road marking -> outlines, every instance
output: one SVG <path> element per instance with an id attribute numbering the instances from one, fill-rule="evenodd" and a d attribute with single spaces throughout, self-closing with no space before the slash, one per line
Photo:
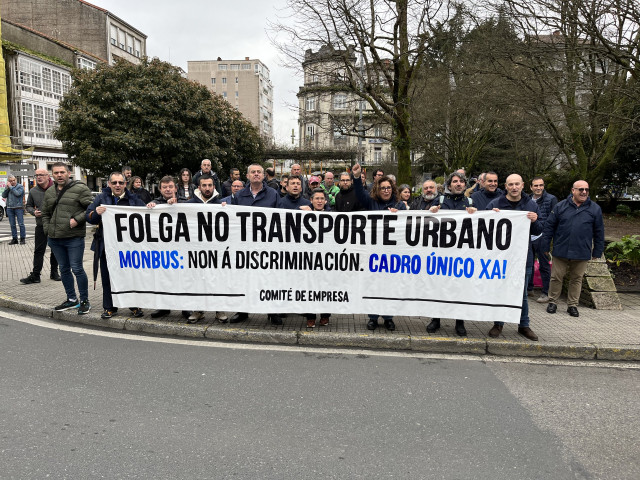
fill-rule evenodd
<path id="1" fill-rule="evenodd" d="M 125 333 L 99 330 L 78 326 L 62 324 L 52 320 L 43 320 L 11 313 L 4 309 L 0 309 L 0 318 L 5 318 L 34 326 L 72 333 L 133 341 L 159 343 L 214 348 L 219 348 L 240 350 L 273 351 L 289 353 L 307 353 L 336 354 L 354 356 L 407 358 L 446 360 L 457 360 L 476 361 L 490 363 L 516 363 L 542 365 L 628 369 L 640 369 L 640 364 L 633 362 L 594 361 L 581 360 L 516 357 L 510 357 L 490 355 L 446 354 L 419 352 L 395 351 L 381 351 L 362 349 L 348 349 L 283 345 L 232 343 L 215 341 L 204 338 L 199 341 L 176 338 L 166 338 L 142 334 L 138 332 Z"/>

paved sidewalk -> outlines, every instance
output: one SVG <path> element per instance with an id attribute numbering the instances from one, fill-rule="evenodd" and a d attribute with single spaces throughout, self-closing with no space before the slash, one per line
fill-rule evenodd
<path id="1" fill-rule="evenodd" d="M 561 301 L 556 315 L 546 314 L 546 304 L 539 304 L 530 297 L 531 328 L 539 335 L 539 342 L 530 342 L 517 333 L 517 325 L 506 324 L 500 339 L 491 339 L 486 335 L 492 324 L 487 321 L 466 321 L 468 338 L 460 338 L 454 333 L 454 320 L 443 319 L 440 332 L 428 335 L 425 328 L 430 321 L 428 317 L 394 317 L 396 332 L 388 332 L 382 327 L 372 333 L 366 329 L 367 315 L 332 315 L 330 326 L 307 329 L 305 318 L 292 313 L 285 318 L 283 326 L 275 327 L 268 323 L 266 314 L 251 314 L 247 321 L 232 325 L 215 322 L 213 313 L 207 313 L 204 320 L 195 325 L 187 325 L 178 310 L 160 320 L 151 320 L 147 310 L 145 317 L 138 319 L 128 318 L 126 309 L 108 321 L 100 319 L 102 300 L 100 279 L 94 291 L 92 276 L 92 253 L 89 248 L 91 235 L 87 235 L 85 254 L 85 269 L 90 279 L 90 300 L 93 309 L 89 315 L 79 316 L 74 311 L 53 312 L 53 307 L 65 300 L 62 284 L 49 279 L 49 248 L 46 253 L 41 284 L 23 285 L 18 281 L 31 271 L 34 245 L 33 237 L 28 239 L 26 245 L 10 245 L 6 242 L 0 242 L 0 255 L 3 261 L 0 276 L 0 307 L 29 312 L 62 320 L 133 331 L 230 341 L 407 350 L 446 353 L 460 353 L 635 361 L 640 361 L 640 294 L 620 294 L 623 311 L 595 310 L 581 306 L 579 319 L 565 314 L 566 304 Z"/>

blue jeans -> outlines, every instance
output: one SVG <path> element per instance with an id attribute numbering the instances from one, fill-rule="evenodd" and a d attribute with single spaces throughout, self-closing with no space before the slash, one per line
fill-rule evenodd
<path id="1" fill-rule="evenodd" d="M 20 239 L 26 239 L 26 233 L 24 221 L 24 212 L 23 208 L 7 208 L 7 215 L 10 225 L 11 230 L 12 238 L 17 239 L 16 218 L 20 229 Z"/>
<path id="2" fill-rule="evenodd" d="M 519 327 L 529 327 L 530 321 L 528 311 L 528 294 L 527 287 L 529 279 L 533 277 L 533 266 L 527 266 L 523 292 L 523 297 L 521 315 L 520 320 Z M 495 325 L 504 325 L 504 322 L 494 322 Z"/>
<path id="3" fill-rule="evenodd" d="M 62 281 L 68 300 L 77 300 L 74 284 L 74 274 L 79 287 L 80 301 L 88 300 L 88 278 L 83 267 L 83 260 L 85 244 L 85 237 L 64 238 L 58 239 L 48 237 L 48 243 L 55 256 L 58 261 Z"/>

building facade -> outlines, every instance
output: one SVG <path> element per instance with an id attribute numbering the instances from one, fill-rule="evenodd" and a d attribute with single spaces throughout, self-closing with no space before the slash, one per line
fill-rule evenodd
<path id="1" fill-rule="evenodd" d="M 222 96 L 256 127 L 267 144 L 273 142 L 273 88 L 268 67 L 258 59 L 251 59 L 245 56 L 244 60 L 223 60 L 219 58 L 214 61 L 188 61 L 188 68 L 187 77 L 192 80 L 204 85 L 212 92 Z"/>
<path id="2" fill-rule="evenodd" d="M 124 59 L 133 63 L 139 63 L 142 57 L 146 56 L 146 35 L 107 10 L 81 0 L 0 0 L 0 11 L 3 18 L 41 33 L 49 38 L 67 43 L 106 61 L 111 65 L 118 59 Z"/>
<path id="3" fill-rule="evenodd" d="M 390 128 L 376 117 L 371 106 L 347 88 L 347 72 L 345 66 L 345 57 L 352 67 L 358 69 L 355 56 L 342 51 L 337 51 L 329 47 L 322 47 L 317 53 L 307 49 L 303 63 L 304 83 L 297 95 L 299 103 L 298 134 L 300 150 L 336 150 L 357 152 L 357 159 L 365 165 L 377 165 L 394 160 L 394 152 L 388 139 L 390 135 Z"/>

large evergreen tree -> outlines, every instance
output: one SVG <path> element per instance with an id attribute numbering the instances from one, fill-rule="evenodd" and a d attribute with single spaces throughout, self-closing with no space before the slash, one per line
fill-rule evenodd
<path id="1" fill-rule="evenodd" d="M 257 130 L 222 98 L 209 92 L 206 87 L 185 79 L 180 68 L 156 59 L 144 59 L 138 66 L 122 60 L 113 66 L 101 65 L 95 71 L 77 70 L 72 73 L 73 87 L 61 102 L 59 112 L 59 126 L 55 134 L 75 164 L 96 174 L 105 174 L 120 169 L 123 164 L 129 164 L 136 175 L 158 177 L 167 174 L 174 174 L 184 166 L 197 171 L 202 158 L 218 159 L 225 172 L 232 166 L 242 168 L 256 160 L 263 148 Z"/>

